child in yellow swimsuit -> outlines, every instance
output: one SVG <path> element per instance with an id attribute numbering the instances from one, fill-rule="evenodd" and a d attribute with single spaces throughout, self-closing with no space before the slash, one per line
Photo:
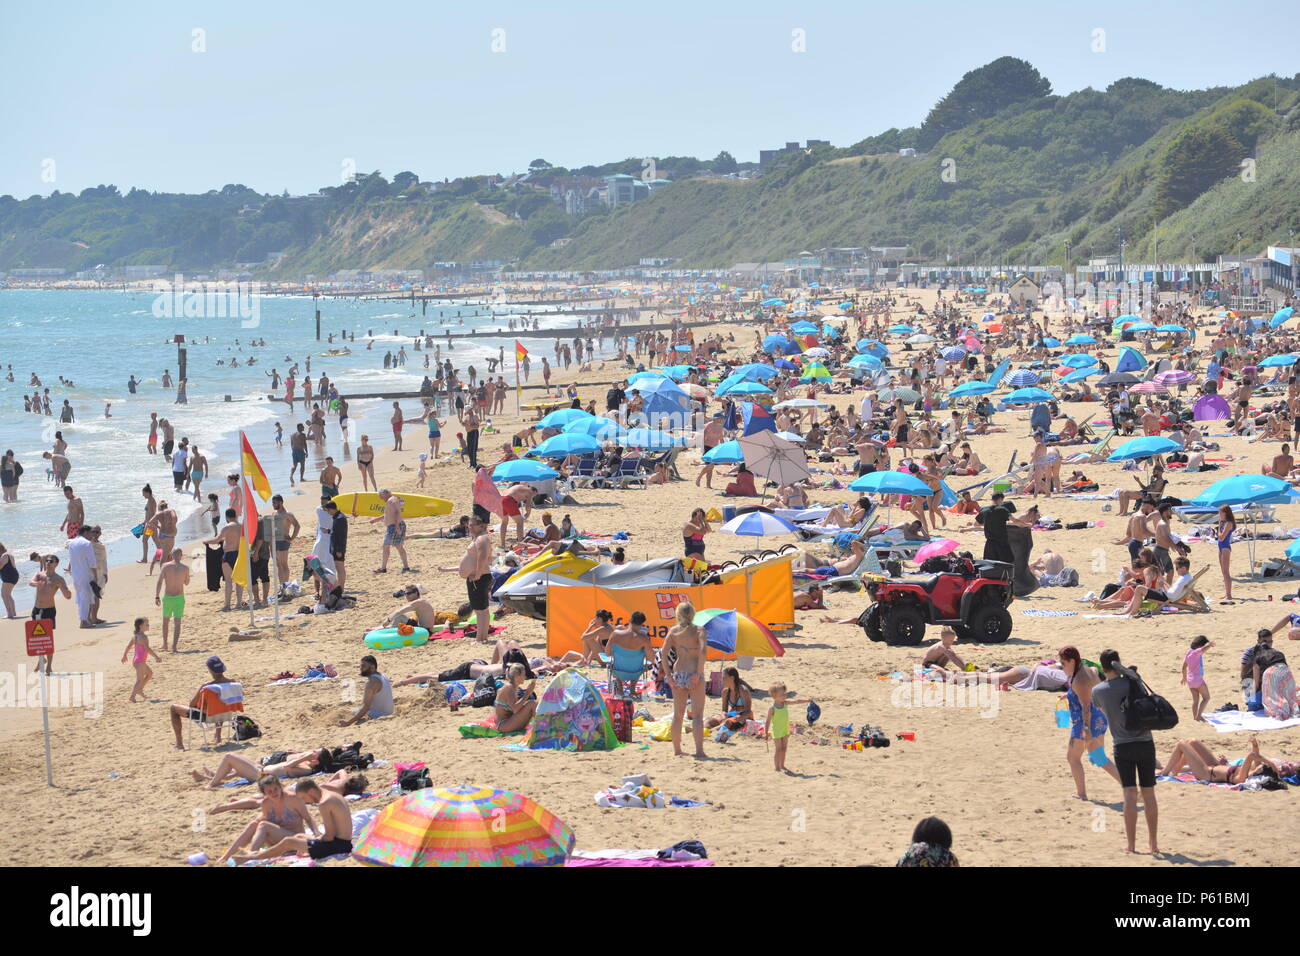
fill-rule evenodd
<path id="1" fill-rule="evenodd" d="M 764 729 L 775 743 L 775 769 L 780 772 L 786 772 L 785 762 L 790 734 L 789 712 L 786 702 L 787 687 L 783 682 L 776 682 L 769 689 L 773 702 L 768 711 Z"/>

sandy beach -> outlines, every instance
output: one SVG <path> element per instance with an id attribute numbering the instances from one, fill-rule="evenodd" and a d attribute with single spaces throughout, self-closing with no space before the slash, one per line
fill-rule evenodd
<path id="1" fill-rule="evenodd" d="M 247 625 L 247 612 L 221 613 L 221 595 L 204 590 L 201 560 L 194 562 L 180 653 L 163 652 L 143 704 L 126 702 L 135 673 L 120 661 L 136 615 L 150 616 L 154 649 L 161 649 L 160 620 L 143 564 L 113 568 L 105 608 L 112 626 L 78 631 L 74 604 L 59 601 L 56 670 L 86 673 L 103 689 L 102 706 L 55 708 L 49 715 L 56 787 L 45 786 L 39 706 L 10 706 L 0 727 L 0 800 L 24 821 L 0 834 L 0 865 L 180 865 L 195 851 L 216 858 L 251 818 L 250 812 L 207 813 L 239 790 L 203 790 L 190 771 L 215 765 L 224 750 L 175 752 L 166 706 L 185 703 L 205 680 L 204 659 L 216 653 L 245 688 L 247 709 L 265 736 L 232 749 L 248 756 L 361 742 L 390 766 L 368 772 L 375 795 L 352 807 L 383 806 L 396 761 L 427 761 L 434 785 L 470 782 L 517 790 L 543 804 L 576 830 L 578 850 L 658 848 L 699 838 L 718 865 L 893 865 L 918 819 L 937 814 L 951 825 L 962 866 L 1285 865 L 1294 857 L 1287 840 L 1269 840 L 1237 820 L 1292 811 L 1289 793 L 1243 793 L 1181 783 L 1159 784 L 1161 858 L 1125 855 L 1119 786 L 1096 767 L 1087 767 L 1090 802 L 1077 800 L 1065 756 L 1067 732 L 1054 727 L 1055 692 L 993 692 L 982 707 L 912 706 L 911 683 L 895 684 L 886 675 L 918 666 L 924 650 L 871 643 L 858 626 L 820 623 L 821 616 L 852 617 L 868 606 L 866 594 L 831 593 L 825 611 L 800 611 L 783 658 L 761 658 L 744 676 L 755 689 L 760 720 L 771 681 L 784 680 L 796 699 L 788 776 L 776 773 L 764 741 L 741 736 L 722 746 L 706 740 L 708 759 L 674 758 L 671 746 L 636 733 L 632 744 L 605 753 L 512 752 L 493 739 L 462 739 L 456 728 L 469 717 L 452 713 L 436 688 L 398 687 L 396 715 L 347 728 L 364 634 L 403 602 L 391 593 L 413 581 L 437 607 L 453 609 L 465 599 L 463 581 L 450 568 L 465 553 L 462 541 L 420 540 L 407 545 L 415 573 L 375 575 L 383 529 L 360 518 L 351 520 L 347 580 L 357 608 L 328 615 L 288 617 L 278 640 L 263 620 L 254 640 L 230 641 L 231 632 Z M 1099 618 L 1074 599 L 1115 579 L 1123 559 L 1124 520 L 1101 502 L 1040 497 L 1043 514 L 1096 527 L 1033 533 L 1037 556 L 1049 547 L 1080 573 L 1079 588 L 1045 588 L 1011 604 L 1015 632 L 1002 646 L 957 645 L 979 670 L 1052 658 L 1068 643 L 1093 659 L 1112 646 L 1180 711 L 1179 727 L 1156 734 L 1157 754 L 1165 760 L 1175 740 L 1196 736 L 1233 758 L 1245 755 L 1250 736 L 1193 723 L 1179 671 L 1191 637 L 1206 633 L 1217 645 L 1205 655 L 1211 710 L 1239 698 L 1238 662 L 1260 627 L 1272 627 L 1291 607 L 1280 599 L 1297 591 L 1297 579 L 1249 577 L 1244 541 L 1234 551 L 1234 606 L 1211 605 L 1210 613 Z M 681 555 L 681 524 L 693 508 L 752 503 L 719 497 L 722 468 L 711 491 L 695 485 L 700 455 L 690 448 L 678 460 L 684 481 L 644 489 L 575 491 L 579 505 L 551 509 L 588 533 L 630 532 L 629 560 Z M 451 518 L 412 519 L 412 535 L 444 527 L 470 510 L 472 472 L 455 453 L 455 419 L 444 425 L 443 453 L 422 491 L 454 500 Z M 491 645 L 458 638 L 378 654 L 381 670 L 394 679 L 491 655 Z M 1219 477 L 1261 470 L 1278 445 L 1218 437 L 1221 471 L 1171 477 L 1169 494 L 1188 499 Z M 593 794 L 633 773 L 647 773 L 666 793 L 709 803 L 689 810 L 601 809 Z M 417 454 L 429 450 L 421 427 L 407 426 L 404 451 L 393 453 L 374 431 L 378 480 L 396 492 L 415 492 Z M 977 452 L 997 473 L 1017 450 L 1022 461 L 1031 449 L 1027 412 L 1007 411 L 997 417 L 1007 431 L 972 439 Z M 849 723 L 881 725 L 893 746 L 859 752 L 809 743 Z M 305 527 L 291 550 L 290 567 L 298 569 L 313 540 L 316 468 L 308 467 L 307 494 L 287 503 Z M 582 402 L 604 400 L 603 382 L 626 376 L 606 344 L 605 361 L 577 378 Z M 1213 542 L 1192 544 L 1192 571 L 1214 564 L 1198 585 L 1213 603 L 1223 596 Z M 530 654 L 545 652 L 544 624 L 512 613 L 500 622 Z M 30 674 L 19 622 L 6 622 L 0 672 Z M 1300 726 L 1259 734 L 1264 754 L 1300 760 Z M 494 464 L 502 441 L 520 427 L 512 394 L 493 434 L 482 436 L 482 460 Z M 276 673 L 333 663 L 341 679 L 267 687 Z M 1118 464 L 1079 465 L 1106 492 L 1135 485 Z M 947 535 L 978 555 L 984 539 L 968 518 L 948 514 Z M 707 541 L 710 562 L 738 556 L 748 540 L 715 533 Z M 1100 404 L 1064 405 L 1081 423 L 1106 418 Z M 751 325 L 718 325 L 746 352 L 754 337 Z M 817 488 L 809 498 L 828 504 L 856 500 L 854 492 Z M 802 715 L 809 699 L 822 708 L 818 725 L 807 733 Z M 1288 542 L 1261 542 L 1257 560 L 1280 556 Z M 263 462 L 278 491 L 288 460 Z M 361 490 L 356 467 L 348 457 L 343 492 Z M 671 715 L 672 705 L 648 699 L 644 706 L 656 717 Z M 1025 609 L 1078 612 L 1070 617 L 1025 617 Z M 932 308 L 935 292 L 909 290 L 904 295 Z M 859 393 L 824 396 L 843 410 Z M 331 420 L 326 449 L 337 456 L 338 431 Z M 534 358 L 550 353 L 551 341 L 538 339 Z M 1276 646 L 1286 654 L 1295 648 L 1282 632 Z"/>

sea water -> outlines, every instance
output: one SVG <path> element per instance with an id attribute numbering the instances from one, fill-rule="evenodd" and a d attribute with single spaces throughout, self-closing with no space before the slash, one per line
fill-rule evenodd
<path id="1" fill-rule="evenodd" d="M 528 314 L 544 328 L 575 327 L 580 317 L 555 313 L 558 307 L 501 306 L 468 299 L 429 307 L 426 314 L 410 301 L 258 296 L 256 327 L 240 316 L 206 318 L 158 317 L 158 295 L 150 291 L 0 290 L 0 451 L 12 449 L 24 467 L 17 503 L 0 503 L 0 542 L 14 555 L 25 581 L 36 566 L 26 560 L 31 551 L 58 554 L 66 566 L 66 537 L 59 529 L 67 503 L 48 475 L 49 462 L 41 457 L 61 431 L 72 467 L 67 482 L 84 503 L 88 523 L 102 526 L 112 566 L 141 557 L 142 546 L 129 530 L 143 520 L 142 486 L 150 483 L 157 499 L 166 501 L 182 515 L 181 539 L 211 534 L 211 522 L 198 516 L 214 491 L 225 508 L 226 473 L 238 470 L 238 432 L 245 430 L 276 492 L 289 493 L 289 435 L 311 410 L 270 400 L 272 368 L 282 377 L 292 363 L 299 364 L 297 398 L 306 374 L 315 382 L 324 372 L 342 393 L 414 392 L 433 370 L 424 369 L 425 350 L 414 351 L 413 341 L 422 329 L 461 373 L 472 364 L 481 377 L 503 346 L 507 363 L 500 372 L 513 382 L 513 338 L 507 320 Z M 351 454 L 363 430 L 379 450 L 389 447 L 389 402 L 373 399 L 350 402 L 350 443 L 345 447 L 336 416 L 328 413 L 324 451 L 309 444 L 308 487 L 312 488 L 326 453 L 345 471 L 345 490 L 360 490 Z M 173 490 L 170 460 L 146 451 L 151 411 L 175 424 L 175 442 L 186 436 L 208 459 L 208 477 L 201 485 L 201 502 Z M 175 404 L 176 388 L 162 388 L 163 371 L 178 379 L 177 333 L 186 337 L 188 404 Z M 23 412 L 23 396 L 49 388 L 52 416 Z M 384 370 L 383 355 L 405 346 L 406 365 Z M 71 400 L 76 422 L 59 422 L 63 399 Z M 480 330 L 482 339 L 446 341 L 446 332 L 457 334 Z M 22 607 L 30 605 L 30 588 L 21 583 L 14 592 Z M 277 420 L 286 434 L 283 448 L 277 449 L 273 435 Z M 322 310 L 321 340 L 316 342 L 314 308 Z M 351 356 L 324 356 L 327 349 L 349 347 Z M 136 395 L 128 394 L 127 381 L 132 373 L 139 382 Z M 414 418 L 421 409 L 410 399 L 402 409 Z M 29 385 L 33 372 L 41 379 L 41 389 Z M 266 347 L 251 347 L 252 339 L 266 339 Z M 298 516 L 310 528 L 310 509 Z M 534 354 L 552 354 L 552 343 Z"/>

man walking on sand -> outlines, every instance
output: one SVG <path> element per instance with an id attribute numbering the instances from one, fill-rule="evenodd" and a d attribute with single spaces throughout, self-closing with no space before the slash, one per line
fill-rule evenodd
<path id="1" fill-rule="evenodd" d="M 172 550 L 169 561 L 162 565 L 155 589 L 155 603 L 162 608 L 162 650 L 168 650 L 168 627 L 170 619 L 173 625 L 172 652 L 178 651 L 185 603 L 185 586 L 190 582 L 190 568 L 182 562 L 183 550 L 178 547 Z"/>
<path id="2" fill-rule="evenodd" d="M 385 532 L 381 555 L 381 568 L 375 569 L 375 573 L 386 573 L 391 548 L 395 548 L 402 561 L 404 574 L 417 570 L 410 567 L 404 544 L 408 528 L 402 516 L 402 500 L 385 488 L 379 490 L 378 495 L 385 504 L 384 513 L 379 517 L 371 519 L 371 523 L 382 521 L 385 525 Z"/>
<path id="3" fill-rule="evenodd" d="M 475 513 L 470 517 L 469 528 L 471 537 L 466 553 L 457 569 L 461 577 L 465 580 L 470 604 L 475 613 L 477 639 L 485 641 L 490 638 L 489 598 L 493 577 L 490 571 L 493 553 L 491 539 L 487 533 L 487 524 Z"/>
<path id="4" fill-rule="evenodd" d="M 1105 680 L 1092 688 L 1092 701 L 1101 707 L 1108 721 L 1113 743 L 1113 757 L 1123 789 L 1123 811 L 1128 853 L 1135 853 L 1139 788 L 1145 814 L 1151 854 L 1159 854 L 1157 835 L 1158 809 L 1154 788 L 1156 782 L 1157 762 L 1154 741 L 1149 730 L 1131 731 L 1127 729 L 1127 718 L 1124 705 L 1137 679 L 1135 673 L 1121 663 L 1119 653 L 1112 649 L 1103 650 L 1099 658 Z"/>

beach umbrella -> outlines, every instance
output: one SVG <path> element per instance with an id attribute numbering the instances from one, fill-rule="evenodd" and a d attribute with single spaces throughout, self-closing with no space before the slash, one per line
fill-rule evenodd
<path id="1" fill-rule="evenodd" d="M 695 367 L 690 365 L 675 365 L 663 368 L 659 370 L 663 376 L 667 377 L 675 381 L 680 382 L 689 377 L 690 373 L 695 370 Z"/>
<path id="2" fill-rule="evenodd" d="M 1171 369 L 1154 376 L 1153 381 L 1166 387 L 1173 387 L 1185 385 L 1194 380 L 1195 376 L 1190 372 L 1180 369 Z"/>
<path id="3" fill-rule="evenodd" d="M 1112 372 L 1099 380 L 1098 384 L 1104 386 L 1119 385 L 1123 386 L 1139 384 L 1140 380 L 1136 376 L 1128 372 Z"/>
<path id="4" fill-rule="evenodd" d="M 681 387 L 690 398 L 706 401 L 712 397 L 712 392 L 707 388 L 701 385 L 693 383 L 682 383 Z"/>
<path id="5" fill-rule="evenodd" d="M 781 306 L 786 304 L 783 300 L 777 297 L 771 297 L 761 301 L 759 304 L 762 306 Z"/>
<path id="6" fill-rule="evenodd" d="M 636 428 L 627 432 L 623 440 L 624 446 L 655 450 L 661 450 L 684 446 L 690 442 L 688 438 L 681 436 L 674 436 L 662 431 L 646 428 Z"/>
<path id="7" fill-rule="evenodd" d="M 1140 321 L 1131 324 L 1125 327 L 1125 331 L 1133 332 L 1134 333 L 1156 331 L 1156 326 L 1149 322 L 1145 321 Z"/>
<path id="8" fill-rule="evenodd" d="M 718 530 L 723 532 L 740 536 L 759 537 L 797 533 L 799 529 L 793 524 L 785 519 L 764 511 L 752 511 L 738 516 L 722 525 Z"/>
<path id="9" fill-rule="evenodd" d="M 789 484 L 811 477 L 805 451 L 795 444 L 778 437 L 774 431 L 762 430 L 744 436 L 738 439 L 748 470 L 780 485 Z"/>
<path id="10" fill-rule="evenodd" d="M 1073 353 L 1055 361 L 1057 365 L 1073 369 L 1085 368 L 1095 366 L 1098 362 L 1096 358 L 1085 353 Z"/>
<path id="11" fill-rule="evenodd" d="M 564 866 L 575 844 L 574 830 L 549 811 L 520 793 L 475 785 L 449 787 L 426 788 L 407 793 L 384 807 L 362 834 L 351 854 L 357 861 L 374 866 Z"/>
<path id="12" fill-rule="evenodd" d="M 657 378 L 664 377 L 659 371 L 644 370 L 631 373 L 627 376 L 626 381 L 629 385 L 643 379 Z"/>
<path id="13" fill-rule="evenodd" d="M 685 344 L 680 344 L 673 346 L 673 351 L 680 353 L 689 353 L 694 350 L 692 346 Z"/>
<path id="14" fill-rule="evenodd" d="M 1277 328 L 1283 324 L 1294 316 L 1294 307 L 1288 306 L 1276 311 L 1269 321 L 1270 328 Z"/>
<path id="15" fill-rule="evenodd" d="M 862 354 L 858 354 L 845 363 L 846 367 L 861 368 L 869 368 L 878 369 L 883 367 L 881 360 L 872 355 Z"/>
<path id="16" fill-rule="evenodd" d="M 794 432 L 784 431 L 780 431 L 775 433 L 778 437 L 791 442 L 799 444 L 802 444 L 806 442 L 806 438 Z"/>
<path id="17" fill-rule="evenodd" d="M 554 428 L 562 428 L 572 422 L 594 417 L 589 413 L 580 409 L 564 408 L 551 412 L 539 421 L 536 427 L 541 429 Z"/>
<path id="18" fill-rule="evenodd" d="M 515 481 L 519 482 L 544 481 L 560 477 L 557 471 L 541 463 L 524 459 L 517 459 L 499 464 L 492 470 L 492 480 L 496 482 Z"/>
<path id="19" fill-rule="evenodd" d="M 837 308 L 844 309 L 849 309 L 853 308 L 853 302 L 846 301 L 838 304 Z"/>
<path id="20" fill-rule="evenodd" d="M 1168 388 L 1154 381 L 1146 381 L 1130 387 L 1127 391 L 1131 394 L 1168 394 Z"/>
<path id="21" fill-rule="evenodd" d="M 704 462 L 716 464 L 732 464 L 744 462 L 744 454 L 738 441 L 732 440 L 721 443 L 702 455 Z"/>
<path id="22" fill-rule="evenodd" d="M 1039 374 L 1029 369 L 1018 369 L 1006 378 L 1007 384 L 1014 388 L 1037 385 L 1040 380 Z"/>
<path id="23" fill-rule="evenodd" d="M 765 380 L 779 374 L 778 368 L 761 363 L 750 363 L 737 368 L 727 377 L 742 380 Z M 776 362 L 786 361 L 780 359 Z M 787 363 L 794 367 L 793 363 Z"/>
<path id="24" fill-rule="evenodd" d="M 883 495 L 902 494 L 928 497 L 935 492 L 921 479 L 909 473 L 889 470 L 891 471 L 877 471 L 860 476 L 848 485 L 849 490 L 861 493 Z"/>
<path id="25" fill-rule="evenodd" d="M 1060 340 L 1053 337 L 1048 337 L 1043 339 L 1044 346 L 1051 348 L 1059 347 L 1061 344 Z"/>
<path id="26" fill-rule="evenodd" d="M 905 386 L 897 386 L 899 387 L 888 388 L 881 391 L 878 396 L 881 402 L 891 402 L 901 399 L 906 404 L 914 403 L 921 399 L 921 395 L 913 389 Z"/>
<path id="27" fill-rule="evenodd" d="M 790 340 L 783 336 L 775 333 L 767 335 L 762 341 L 762 347 L 763 351 L 768 353 L 779 352 L 784 352 L 785 348 L 790 344 Z"/>
<path id="28" fill-rule="evenodd" d="M 1280 367 L 1293 365 L 1298 360 L 1296 355 L 1288 353 L 1270 356 L 1259 363 L 1259 367 Z"/>
<path id="29" fill-rule="evenodd" d="M 646 415 L 683 415 L 690 410 L 690 400 L 681 387 L 667 378 L 640 379 L 635 385 L 635 390 L 639 392 L 643 400 L 643 410 Z"/>
<path id="30" fill-rule="evenodd" d="M 1105 374 L 1100 368 L 1085 368 L 1070 371 L 1061 379 L 1062 383 L 1071 384 L 1088 378 L 1094 376 L 1100 376 Z"/>
<path id="31" fill-rule="evenodd" d="M 833 377 L 825 365 L 818 363 L 812 363 L 804 368 L 803 372 L 799 380 L 802 383 L 807 383 L 819 380 L 829 380 Z"/>
<path id="32" fill-rule="evenodd" d="M 899 324 L 889 328 L 887 331 L 890 333 L 899 334 L 909 334 L 916 331 L 914 327 L 906 324 Z"/>
<path id="33" fill-rule="evenodd" d="M 968 382 L 958 386 L 949 392 L 949 397 L 954 398 L 988 394 L 994 391 L 997 387 L 986 382 L 978 382 Z"/>
<path id="34" fill-rule="evenodd" d="M 1160 436 L 1144 436 L 1127 441 L 1116 448 L 1106 460 L 1113 462 L 1145 459 L 1158 455 L 1169 454 L 1181 451 L 1182 446 L 1170 439 Z"/>
<path id="35" fill-rule="evenodd" d="M 802 321 L 790 326 L 791 331 L 801 335 L 810 334 L 817 334 L 819 330 L 817 326 L 811 322 L 807 321 Z"/>
<path id="36" fill-rule="evenodd" d="M 1090 335 L 1082 333 L 1077 333 L 1066 340 L 1064 344 L 1068 346 L 1071 345 L 1079 345 L 1096 344 L 1097 339 Z"/>
<path id="37" fill-rule="evenodd" d="M 772 407 L 777 409 L 788 408 L 817 408 L 821 409 L 830 408 L 829 404 L 815 399 L 801 398 L 787 400 L 776 404 Z"/>
<path id="38" fill-rule="evenodd" d="M 1287 503 L 1293 503 L 1300 495 L 1286 480 L 1260 474 L 1240 474 L 1225 478 L 1213 483 L 1185 504 L 1197 508 L 1216 509 L 1224 505 L 1235 507 Z M 1253 534 L 1248 540 L 1251 573 L 1254 573 L 1255 561 L 1254 543 L 1257 535 Z M 1253 509 L 1248 509 L 1253 524 L 1258 512 Z"/>
<path id="39" fill-rule="evenodd" d="M 831 354 L 829 350 L 823 347 L 817 346 L 805 350 L 804 355 L 813 358 L 819 358 L 823 359 L 829 357 Z"/>
<path id="40" fill-rule="evenodd" d="M 592 416 L 581 419 L 576 419 L 563 427 L 562 433 L 574 433 L 586 435 L 602 440 L 616 438 L 622 431 L 622 427 L 618 422 L 606 417 Z"/>
<path id="41" fill-rule="evenodd" d="M 728 395 L 768 394 L 773 390 L 757 381 L 740 381 L 729 383 L 725 382 L 719 386 L 715 393 L 715 397 L 720 397 Z"/>
<path id="42" fill-rule="evenodd" d="M 1181 325 L 1170 323 L 1160 325 L 1156 328 L 1156 332 L 1168 334 L 1186 333 L 1190 331 Z"/>
<path id="43" fill-rule="evenodd" d="M 960 546 L 956 540 L 944 538 L 931 541 L 918 550 L 913 560 L 919 564 L 932 557 L 946 555 L 956 550 Z"/>
<path id="44" fill-rule="evenodd" d="M 588 454 L 600 450 L 601 444 L 595 437 L 575 432 L 562 432 L 546 440 L 528 452 L 528 456 L 541 459 L 552 458 L 562 458 L 575 454 Z"/>
<path id="45" fill-rule="evenodd" d="M 1053 396 L 1041 388 L 1030 387 L 1013 390 L 1005 396 L 1004 401 L 1009 404 L 1035 403 L 1051 401 Z"/>
<path id="46" fill-rule="evenodd" d="M 945 360 L 952 362 L 958 362 L 965 358 L 968 353 L 966 349 L 958 346 L 952 346 L 942 350 L 941 354 Z"/>
<path id="47" fill-rule="evenodd" d="M 785 655 L 784 648 L 766 625 L 747 615 L 728 609 L 704 609 L 696 611 L 691 623 L 704 628 L 707 646 L 729 655 L 756 657 L 777 657 Z"/>
<path id="48" fill-rule="evenodd" d="M 907 343 L 916 345 L 921 344 L 932 344 L 938 340 L 933 336 L 925 333 L 918 333 L 908 337 L 906 340 Z"/>
<path id="49" fill-rule="evenodd" d="M 773 365 L 776 369 L 793 371 L 799 369 L 799 366 L 795 363 L 787 359 L 781 358 L 777 358 L 773 360 Z"/>

